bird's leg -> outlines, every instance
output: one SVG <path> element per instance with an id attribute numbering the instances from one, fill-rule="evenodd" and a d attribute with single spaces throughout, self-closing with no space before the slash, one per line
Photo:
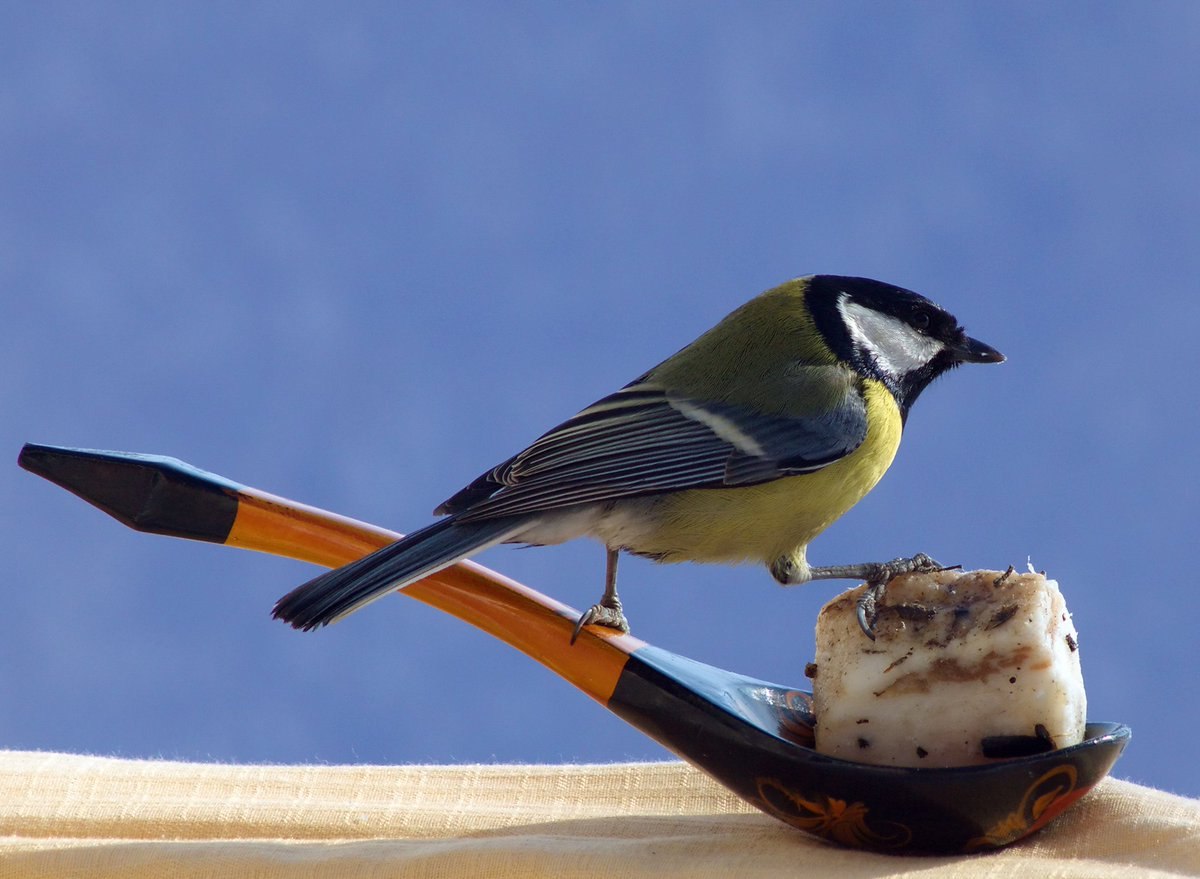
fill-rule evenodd
<path id="1" fill-rule="evenodd" d="M 898 558 L 884 563 L 866 563 L 847 565 L 813 567 L 808 570 L 808 580 L 831 579 L 857 579 L 870 583 L 881 582 L 885 583 L 902 574 L 915 572 L 926 573 L 947 569 L 925 553 L 919 553 L 910 558 Z"/>
<path id="2" fill-rule="evenodd" d="M 607 550 L 605 588 L 601 600 L 582 614 L 577 622 L 569 642 L 573 645 L 585 625 L 599 625 L 618 630 L 623 633 L 629 633 L 629 624 L 622 610 L 622 605 L 617 593 L 616 579 L 619 551 L 611 548 Z"/>
<path id="3" fill-rule="evenodd" d="M 811 567 L 809 579 L 858 579 L 866 582 L 867 588 L 857 601 L 856 615 L 861 629 L 869 639 L 875 640 L 874 627 L 878 614 L 878 607 L 888 584 L 894 577 L 908 573 L 929 573 L 948 569 L 923 553 L 919 553 L 910 558 L 900 558 L 884 563 L 867 563 L 855 565 Z"/>

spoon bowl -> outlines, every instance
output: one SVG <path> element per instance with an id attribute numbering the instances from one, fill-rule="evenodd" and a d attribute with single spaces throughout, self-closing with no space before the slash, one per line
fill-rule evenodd
<path id="1" fill-rule="evenodd" d="M 1088 723 L 1082 744 L 959 768 L 898 768 L 855 763 L 816 753 L 811 694 L 719 669 L 655 647 L 632 636 L 597 627 L 586 627 L 573 647 L 570 642 L 578 611 L 472 562 L 461 562 L 398 591 L 484 630 L 535 659 L 672 752 L 696 766 L 759 809 L 801 830 L 852 847 L 892 852 L 962 853 L 1002 847 L 1043 827 L 1104 778 L 1132 736 L 1129 727 L 1115 723 Z M 63 487 L 136 530 L 231 545 L 337 567 L 398 539 L 399 534 L 244 486 L 168 457 L 26 444 L 19 458 L 20 466 Z"/>

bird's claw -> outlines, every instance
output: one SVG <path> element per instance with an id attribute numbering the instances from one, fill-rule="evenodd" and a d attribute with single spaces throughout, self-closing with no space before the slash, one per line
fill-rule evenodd
<path id="1" fill-rule="evenodd" d="M 856 617 L 861 630 L 871 641 L 875 640 L 874 626 L 878 617 L 878 603 L 884 591 L 886 585 L 886 581 L 874 581 L 868 583 L 866 588 L 856 601 Z"/>
<path id="2" fill-rule="evenodd" d="M 943 566 L 925 553 L 918 553 L 910 558 L 898 558 L 889 562 L 876 564 L 867 580 L 867 587 L 856 602 L 856 618 L 863 633 L 873 642 L 876 638 L 874 628 L 878 618 L 879 605 L 889 582 L 899 575 L 911 573 L 931 573 L 954 569 L 961 566 Z"/>
<path id="3" fill-rule="evenodd" d="M 602 602 L 591 607 L 580 616 L 573 630 L 570 640 L 570 644 L 574 644 L 583 628 L 589 625 L 596 625 L 614 629 L 627 634 L 630 630 L 629 624 L 623 613 L 619 599 L 614 598 L 610 603 Z"/>

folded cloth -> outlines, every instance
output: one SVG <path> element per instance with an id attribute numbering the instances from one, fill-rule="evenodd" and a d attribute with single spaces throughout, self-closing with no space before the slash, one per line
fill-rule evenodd
<path id="1" fill-rule="evenodd" d="M 686 764 L 383 766 L 293 766 L 201 764 L 13 751 L 0 752 L 0 877 L 317 877 L 639 877 L 876 876 L 967 877 L 1200 876 L 1200 802 L 1109 778 L 1037 836 L 995 853 L 956 857 L 891 856 L 847 850 L 802 833 L 758 812 Z"/>

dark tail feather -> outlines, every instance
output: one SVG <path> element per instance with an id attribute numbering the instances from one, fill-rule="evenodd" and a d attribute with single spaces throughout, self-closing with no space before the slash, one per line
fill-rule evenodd
<path id="1" fill-rule="evenodd" d="M 364 557 L 313 579 L 293 590 L 276 603 L 272 616 L 305 631 L 325 625 L 353 612 L 393 590 L 444 568 L 475 552 L 504 541 L 522 529 L 525 517 L 517 517 L 461 523 L 451 517 L 434 523 Z"/>

